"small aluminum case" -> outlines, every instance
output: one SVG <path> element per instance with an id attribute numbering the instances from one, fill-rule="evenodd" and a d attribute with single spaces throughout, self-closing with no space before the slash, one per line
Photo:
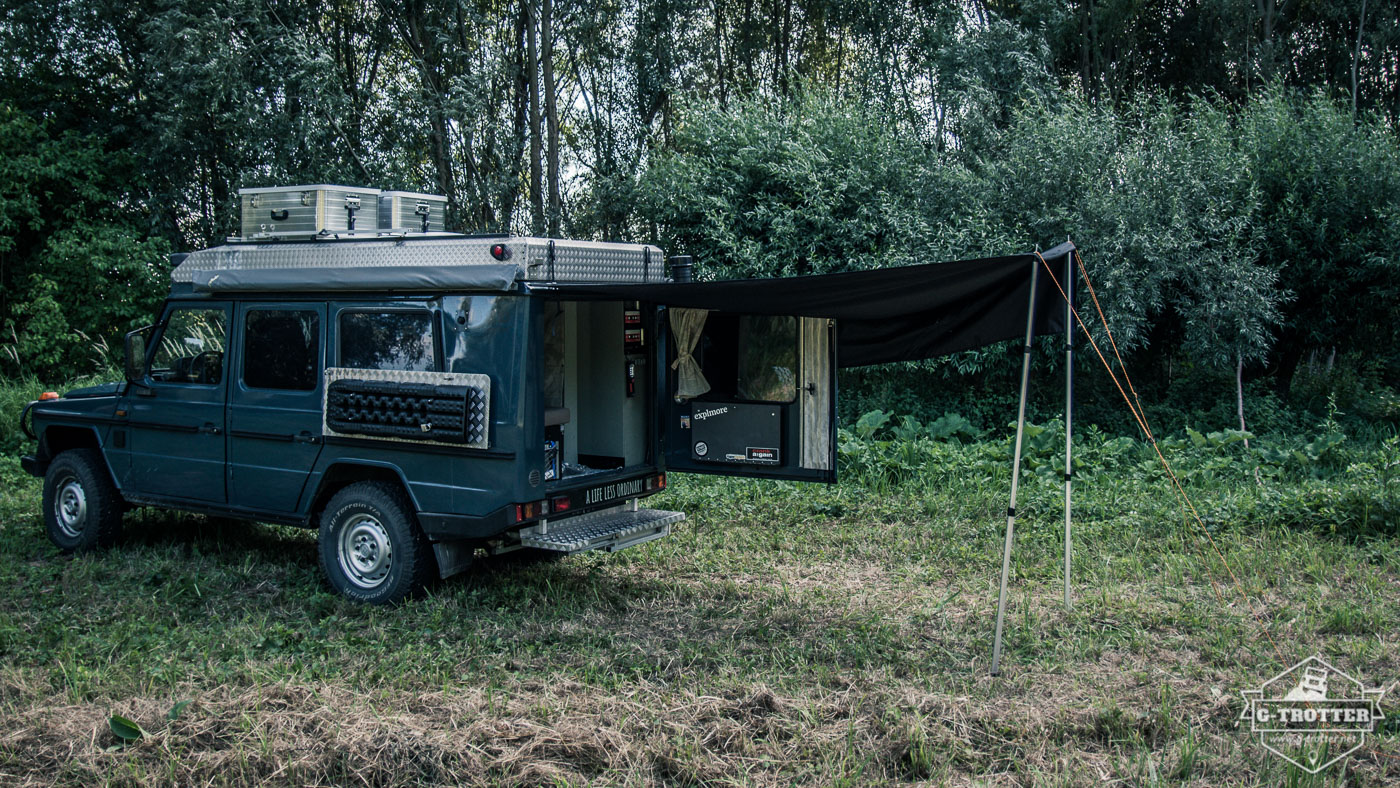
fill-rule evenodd
<path id="1" fill-rule="evenodd" d="M 379 229 L 384 232 L 398 232 L 421 233 L 445 231 L 447 200 L 445 196 L 399 191 L 382 191 L 379 196 L 378 213 Z"/>
<path id="2" fill-rule="evenodd" d="M 382 190 L 349 186 L 324 185 L 248 188 L 239 189 L 241 209 L 241 236 L 246 239 L 300 237 L 362 235 L 375 236 L 379 231 L 379 198 Z"/>

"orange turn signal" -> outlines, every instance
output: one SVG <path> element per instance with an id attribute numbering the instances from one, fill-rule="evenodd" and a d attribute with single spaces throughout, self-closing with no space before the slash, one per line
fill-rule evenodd
<path id="1" fill-rule="evenodd" d="M 51 391 L 42 393 L 39 397 L 39 401 L 45 401 L 56 400 L 60 398 L 60 396 L 57 392 Z"/>

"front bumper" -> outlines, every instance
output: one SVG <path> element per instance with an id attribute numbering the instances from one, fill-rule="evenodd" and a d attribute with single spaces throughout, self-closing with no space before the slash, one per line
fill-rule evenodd
<path id="1" fill-rule="evenodd" d="M 42 478 L 46 475 L 47 464 L 40 461 L 37 457 L 30 455 L 25 455 L 21 457 L 21 466 L 24 471 L 35 477 Z"/>

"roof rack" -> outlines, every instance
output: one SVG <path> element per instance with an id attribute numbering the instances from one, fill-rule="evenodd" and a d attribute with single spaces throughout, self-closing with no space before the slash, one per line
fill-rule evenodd
<path id="1" fill-rule="evenodd" d="M 493 281 L 628 283 L 654 283 L 667 281 L 661 248 L 650 245 L 523 237 L 414 233 L 292 241 L 241 241 L 192 253 L 171 272 L 174 285 L 190 284 L 195 290 L 325 290 L 360 289 L 422 290 L 463 285 L 472 282 L 471 268 Z"/>

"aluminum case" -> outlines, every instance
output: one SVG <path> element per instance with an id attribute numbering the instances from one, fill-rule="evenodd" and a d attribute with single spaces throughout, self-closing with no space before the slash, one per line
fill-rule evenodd
<path id="1" fill-rule="evenodd" d="M 384 191 L 379 195 L 378 220 L 380 230 L 386 232 L 403 232 L 410 233 L 441 232 L 446 229 L 445 223 L 447 204 L 447 198 L 443 196 L 401 191 Z"/>
<path id="2" fill-rule="evenodd" d="M 382 190 L 349 186 L 321 184 L 317 185 L 250 188 L 239 189 L 241 215 L 240 234 L 243 239 L 304 238 L 329 235 L 376 235 L 379 230 L 379 198 Z"/>

